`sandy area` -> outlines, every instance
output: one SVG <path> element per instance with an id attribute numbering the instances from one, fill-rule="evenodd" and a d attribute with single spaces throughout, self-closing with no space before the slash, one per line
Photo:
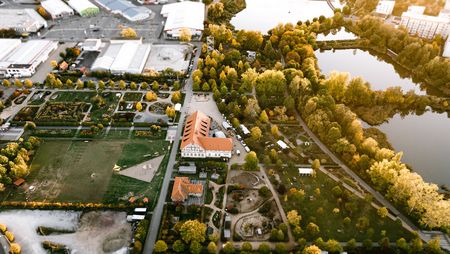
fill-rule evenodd
<path id="1" fill-rule="evenodd" d="M 72 253 L 96 254 L 109 253 L 126 253 L 126 246 L 128 246 L 131 238 L 131 225 L 126 222 L 126 213 L 109 211 L 101 212 L 91 212 L 85 213 L 70 211 L 20 210 L 12 210 L 0 213 L 0 223 L 6 224 L 11 232 L 16 236 L 16 240 L 22 247 L 22 254 L 44 254 L 48 253 L 42 247 L 41 243 L 47 240 L 55 243 L 67 245 L 72 251 Z M 44 236 L 37 234 L 36 229 L 40 226 L 75 231 L 75 233 Z"/>

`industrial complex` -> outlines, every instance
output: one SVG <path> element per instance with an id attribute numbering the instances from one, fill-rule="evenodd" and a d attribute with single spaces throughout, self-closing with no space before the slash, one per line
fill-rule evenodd
<path id="1" fill-rule="evenodd" d="M 175 3 L 167 4 L 162 7 L 161 14 L 163 17 L 167 17 L 164 28 L 164 34 L 167 39 L 179 39 L 180 33 L 184 28 L 189 30 L 193 40 L 199 40 L 203 31 L 204 25 L 205 9 L 205 5 L 201 2 L 184 1 Z"/>
<path id="2" fill-rule="evenodd" d="M 67 4 L 60 0 L 46 0 L 41 2 L 41 6 L 45 9 L 52 19 L 58 19 L 63 18 L 74 15 L 74 13 L 73 9 L 68 6 Z"/>
<path id="3" fill-rule="evenodd" d="M 30 77 L 35 73 L 36 69 L 39 65 L 47 60 L 51 52 L 57 49 L 58 43 L 53 41 L 45 40 L 32 40 L 22 43 L 20 39 L 0 39 L 0 77 L 14 77 L 18 78 L 25 77 Z"/>
<path id="4" fill-rule="evenodd" d="M 98 14 L 100 11 L 98 7 L 87 0 L 69 0 L 68 2 L 69 6 L 75 10 L 80 16 L 84 17 L 88 16 L 92 16 Z"/>
<path id="5" fill-rule="evenodd" d="M 104 8 L 114 14 L 122 15 L 124 17 L 130 21 L 137 21 L 144 20 L 149 18 L 152 11 L 144 7 L 137 6 L 127 1 L 123 0 L 96 0 L 97 3 Z"/>
<path id="6" fill-rule="evenodd" d="M 19 33 L 33 33 L 39 31 L 42 27 L 47 27 L 47 23 L 45 19 L 41 16 L 34 10 L 29 8 L 23 9 L 0 9 L 0 29 L 13 29 Z"/>
<path id="7" fill-rule="evenodd" d="M 98 58 L 97 58 L 92 67 L 92 71 L 110 71 L 111 73 L 118 74 L 129 73 L 138 74 L 142 73 L 149 54 L 151 48 L 150 44 L 144 43 L 140 40 L 122 41 L 111 41 L 110 43 Z"/>

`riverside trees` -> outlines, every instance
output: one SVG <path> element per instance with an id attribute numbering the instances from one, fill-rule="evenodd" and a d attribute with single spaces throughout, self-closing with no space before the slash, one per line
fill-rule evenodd
<path id="1" fill-rule="evenodd" d="M 399 168 L 388 169 L 399 159 L 384 140 L 380 140 L 371 132 L 364 129 L 357 115 L 376 107 L 385 107 L 390 109 L 376 121 L 384 120 L 397 112 L 422 111 L 428 104 L 437 109 L 444 110 L 447 106 L 440 98 L 428 96 L 419 96 L 412 93 L 403 94 L 397 87 L 380 92 L 371 90 L 369 85 L 363 80 L 358 78 L 350 80 L 348 76 L 337 74 L 326 80 L 318 69 L 314 51 L 317 47 L 314 33 L 342 25 L 342 15 L 338 11 L 332 19 L 324 18 L 305 23 L 278 25 L 264 38 L 253 62 L 245 57 L 245 51 L 232 32 L 216 25 L 210 25 L 209 32 L 216 40 L 216 49 L 206 53 L 193 76 L 199 85 L 208 82 L 216 100 L 220 111 L 238 122 L 252 121 L 261 126 L 261 111 L 265 111 L 270 119 L 275 119 L 276 114 L 291 115 L 298 110 L 310 129 L 354 170 L 364 178 L 373 182 L 375 186 L 383 179 L 385 173 L 391 172 L 394 181 L 385 181 L 380 189 L 389 198 L 404 208 L 425 227 L 436 228 L 449 228 L 450 224 L 447 219 L 449 202 L 439 195 L 436 188 L 414 175 L 404 165 Z M 403 31 L 386 30 L 396 35 L 388 35 L 377 22 L 369 18 L 365 18 L 356 25 L 357 32 L 370 43 L 385 50 L 389 47 L 394 47 L 400 61 L 408 62 L 414 56 L 406 51 L 407 46 L 414 43 L 424 46 L 417 54 L 432 60 L 437 54 L 436 47 L 438 43 L 425 43 L 418 39 L 410 37 Z M 413 181 L 419 189 L 410 189 L 403 181 Z M 285 61 L 284 65 L 279 60 L 269 59 L 268 55 L 272 57 L 283 56 Z M 377 170 L 373 165 L 384 162 L 383 169 Z M 408 190 L 408 193 L 394 193 L 396 189 Z M 427 62 L 415 61 L 414 64 L 427 64 Z M 433 206 L 439 207 L 436 211 L 430 211 Z M 396 40 L 401 40 L 398 48 Z M 279 117 L 280 122 L 287 117 Z M 425 202 L 427 196 L 430 200 Z"/>

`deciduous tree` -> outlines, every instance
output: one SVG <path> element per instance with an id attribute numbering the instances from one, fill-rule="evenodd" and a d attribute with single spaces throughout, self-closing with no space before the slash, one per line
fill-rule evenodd
<path id="1" fill-rule="evenodd" d="M 188 221 L 184 222 L 180 229 L 180 233 L 181 237 L 186 243 L 190 243 L 192 241 L 197 241 L 195 242 L 201 243 L 205 241 L 205 239 L 206 225 L 202 223 L 197 220 L 186 220 Z"/>
<path id="2" fill-rule="evenodd" d="M 135 38 L 137 37 L 137 33 L 136 32 L 133 28 L 129 27 L 127 28 L 123 28 L 120 33 L 121 37 L 131 39 L 131 38 Z"/>
<path id="3" fill-rule="evenodd" d="M 168 247 L 165 241 L 161 240 L 159 240 L 155 243 L 154 250 L 157 253 L 162 253 L 167 251 Z"/>

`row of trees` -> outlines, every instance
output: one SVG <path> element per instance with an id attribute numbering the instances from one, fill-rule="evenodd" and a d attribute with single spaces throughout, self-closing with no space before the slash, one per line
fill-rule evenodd
<path id="1" fill-rule="evenodd" d="M 401 87 L 390 87 L 383 91 L 374 91 L 370 89 L 370 84 L 366 82 L 360 77 L 350 79 L 349 73 L 343 73 L 333 72 L 323 83 L 336 103 L 342 103 L 350 107 L 355 112 L 365 121 L 372 125 L 379 124 L 390 118 L 397 113 L 401 113 L 405 115 L 413 112 L 420 115 L 426 111 L 426 107 L 429 106 L 433 109 L 441 113 L 450 110 L 448 100 L 436 96 L 420 95 L 415 94 L 413 89 L 405 94 L 402 92 Z"/>
<path id="2" fill-rule="evenodd" d="M 13 233 L 7 230 L 7 226 L 3 224 L 0 224 L 0 230 L 2 234 L 6 237 L 11 244 L 10 245 L 10 253 L 13 254 L 20 254 L 21 252 L 21 246 L 17 243 L 13 242 L 15 241 L 15 237 Z"/>
<path id="3" fill-rule="evenodd" d="M 444 40 L 438 34 L 433 41 L 429 42 L 417 37 L 409 36 L 407 30 L 402 28 L 399 29 L 384 23 L 380 20 L 374 17 L 366 16 L 351 26 L 351 30 L 367 41 L 360 46 L 369 46 L 380 52 L 387 52 L 388 48 L 396 54 L 393 58 L 396 62 L 409 70 L 409 73 L 405 74 L 411 76 L 415 82 L 424 82 L 429 85 L 434 87 L 446 95 L 450 94 L 450 62 L 444 58 L 439 56 Z"/>
<path id="4" fill-rule="evenodd" d="M 99 88 L 97 89 L 103 90 L 107 88 L 124 90 L 128 88 L 132 90 L 136 90 L 139 88 L 143 90 L 147 90 L 150 89 L 154 91 L 158 91 L 160 89 L 165 90 L 169 90 L 169 86 L 165 83 L 161 86 L 158 81 L 154 81 L 150 84 L 146 82 L 137 83 L 135 82 L 131 82 L 128 84 L 124 80 L 120 80 L 116 82 L 112 80 L 105 81 L 101 80 L 96 83 L 93 80 L 83 81 L 79 79 L 75 82 L 68 78 L 64 84 L 59 78 L 58 78 L 53 74 L 48 74 L 46 79 L 44 83 L 46 87 L 53 88 L 83 89 L 85 88 L 94 89 Z M 175 81 L 173 84 L 173 90 L 178 90 L 182 87 L 179 81 Z M 28 79 L 24 81 L 25 87 L 30 88 L 33 86 L 33 83 Z M 22 87 L 20 80 L 17 80 L 13 83 L 18 87 Z M 3 80 L 3 86 L 9 86 L 10 84 L 8 80 Z"/>

